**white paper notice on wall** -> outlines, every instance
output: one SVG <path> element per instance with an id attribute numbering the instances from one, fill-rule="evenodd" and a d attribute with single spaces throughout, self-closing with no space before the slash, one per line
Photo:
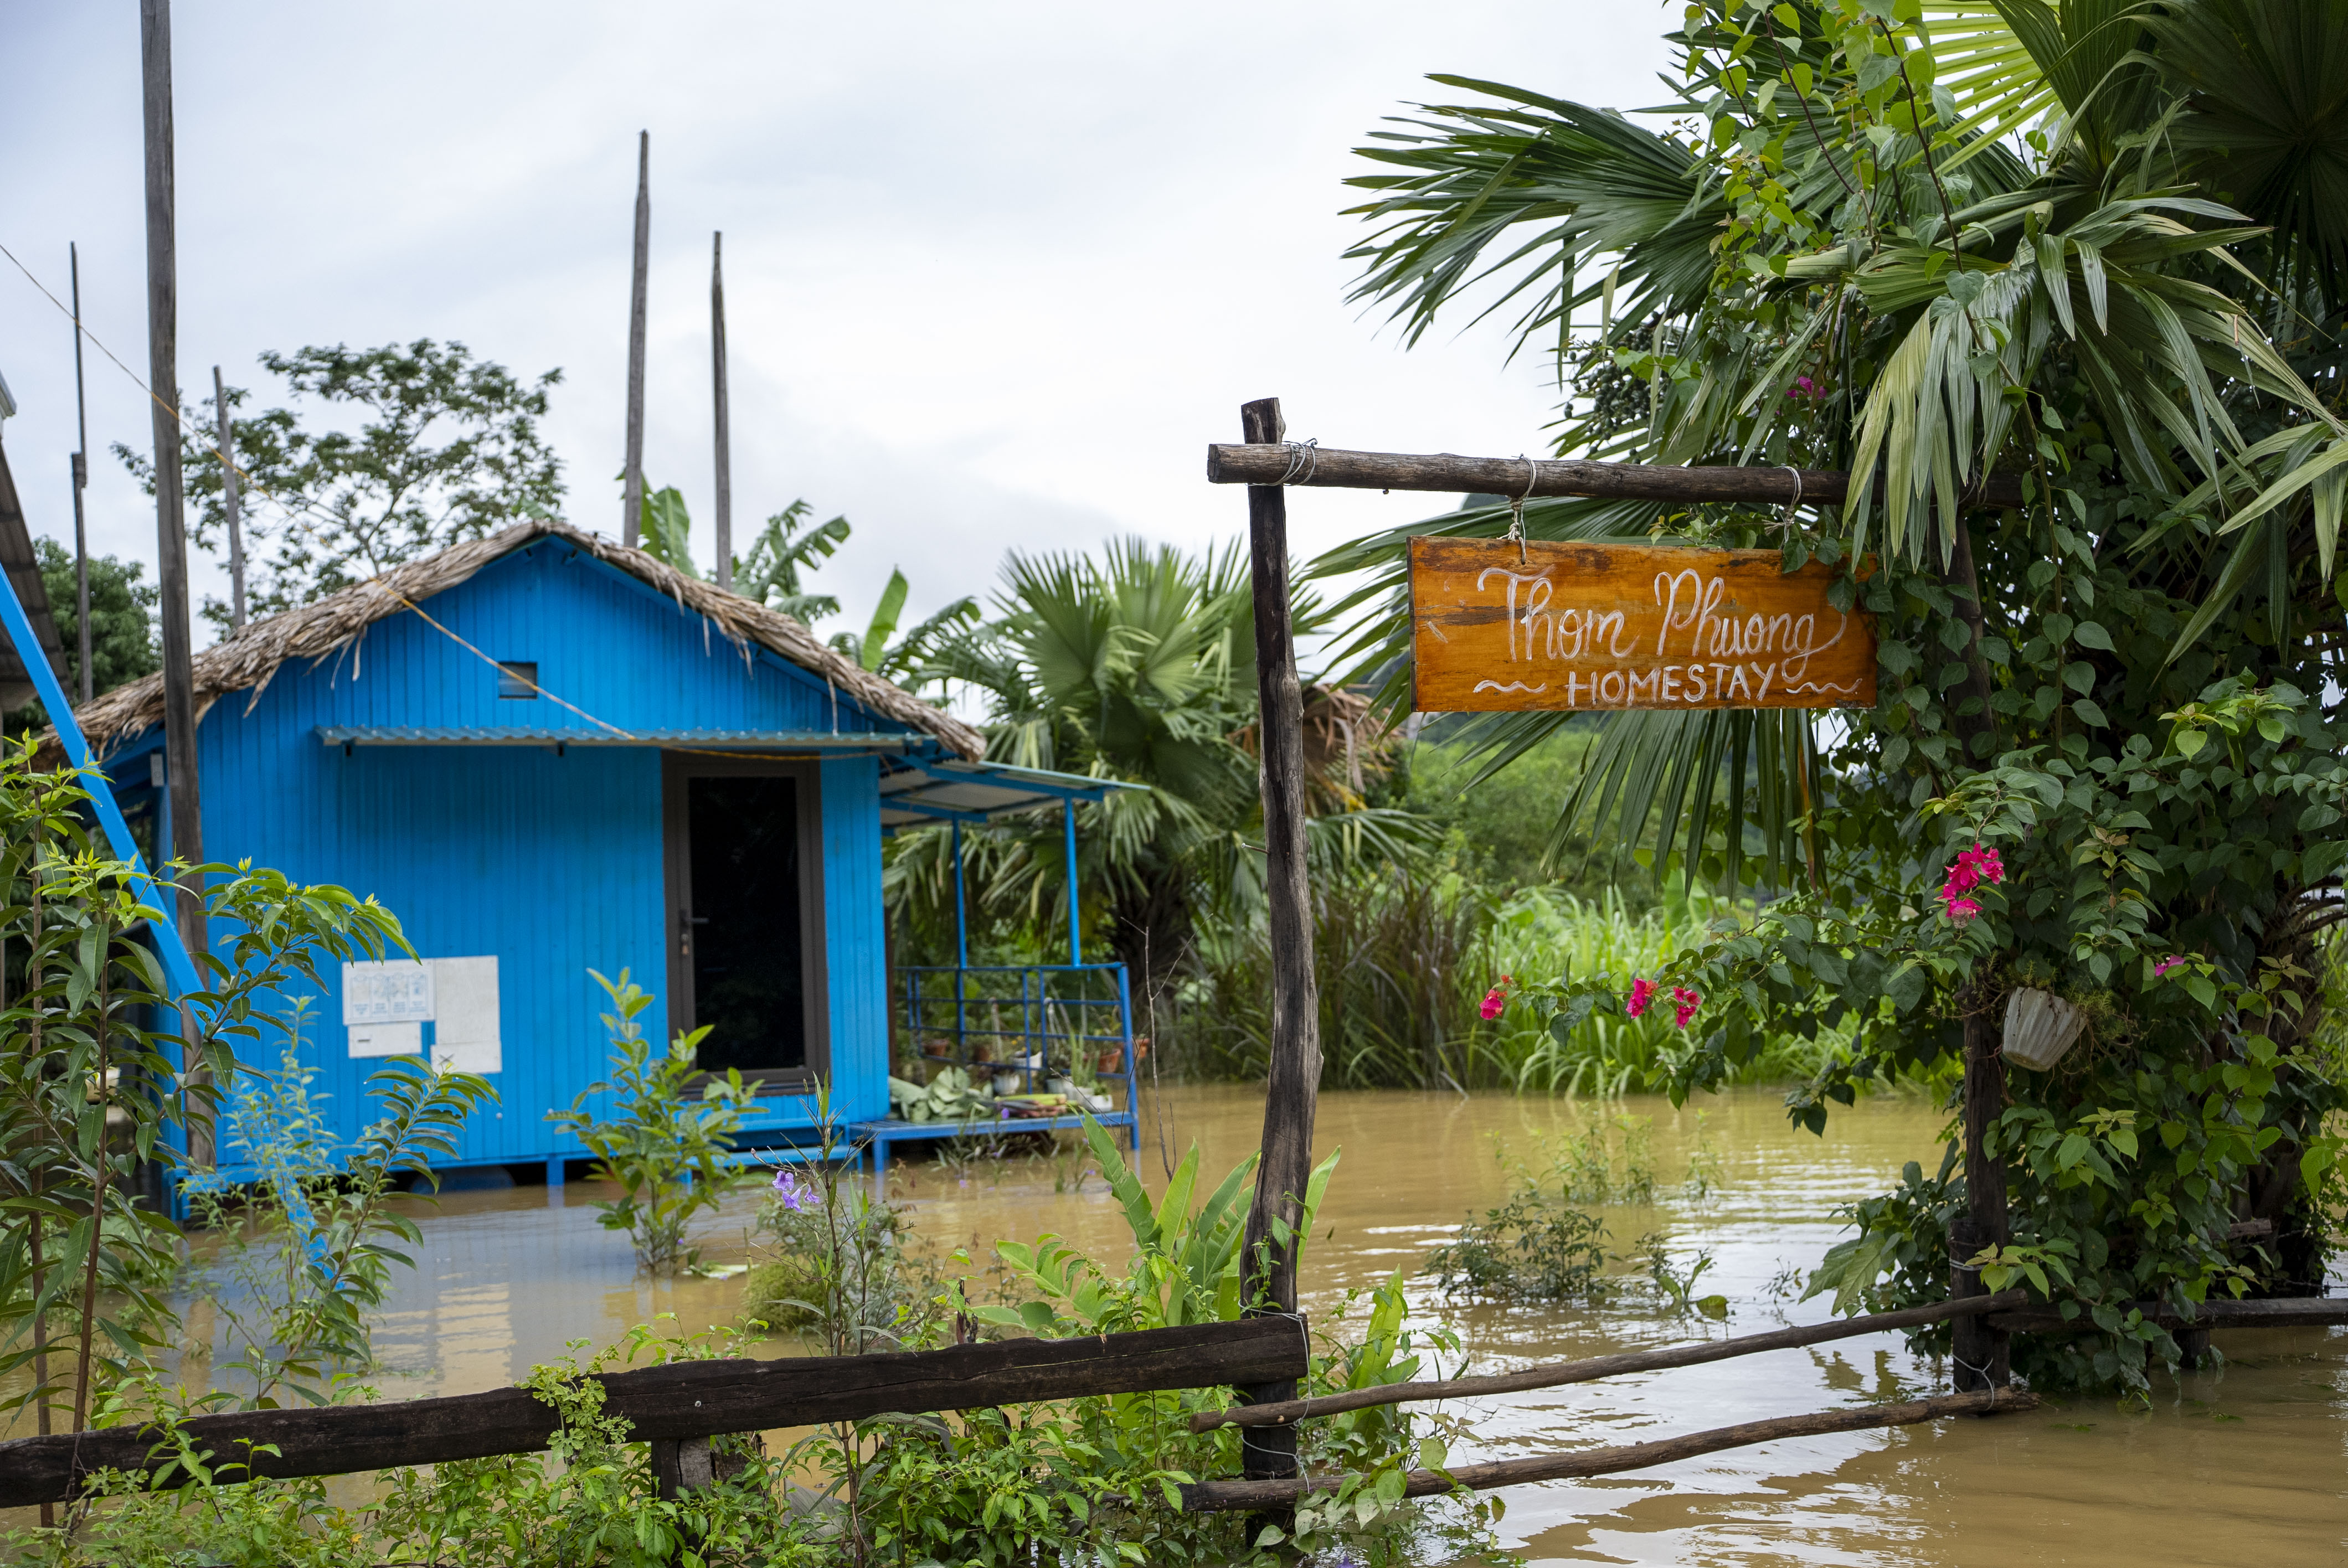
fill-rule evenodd
<path id="1" fill-rule="evenodd" d="M 422 1023 L 417 1020 L 388 1023 L 354 1025 L 349 1028 L 349 1055 L 354 1058 L 382 1057 L 419 1054 L 422 1050 Z"/>
<path id="2" fill-rule="evenodd" d="M 432 1020 L 436 1014 L 434 973 L 424 962 L 405 960 L 379 962 L 346 962 L 342 965 L 344 1024 L 355 1027 L 395 1023 L 415 1023 Z"/>
<path id="3" fill-rule="evenodd" d="M 498 958 L 493 956 L 428 959 L 437 999 L 432 1061 L 436 1070 L 487 1074 L 501 1071 L 501 1044 Z"/>

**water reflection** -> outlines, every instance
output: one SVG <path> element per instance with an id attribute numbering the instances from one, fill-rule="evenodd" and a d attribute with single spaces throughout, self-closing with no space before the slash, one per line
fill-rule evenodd
<path id="1" fill-rule="evenodd" d="M 2340 1562 L 2348 1556 L 2348 1333 L 2271 1330 L 2218 1336 L 2230 1365 L 2161 1389 L 2158 1409 L 2130 1414 L 2096 1400 L 2015 1418 L 1795 1440 L 1711 1456 L 1634 1475 L 1514 1489 L 1507 1535 L 1536 1562 L 1701 1564 L 2141 1564 Z M 1657 1229 L 1715 1260 L 1704 1284 L 1734 1303 L 1727 1327 L 1626 1313 L 1488 1307 L 1449 1310 L 1475 1370 L 1821 1319 L 1824 1302 L 1797 1303 L 1798 1278 L 1836 1238 L 1832 1205 L 1880 1190 L 1910 1158 L 1936 1165 L 1942 1112 L 1918 1101 L 1886 1097 L 1838 1115 L 1823 1140 L 1789 1131 L 1773 1093 L 1713 1097 L 1680 1112 L 1659 1101 L 1605 1105 L 1512 1098 L 1331 1093 L 1322 1102 L 1317 1151 L 1345 1150 L 1304 1262 L 1304 1305 L 1324 1318 L 1347 1294 L 1418 1267 L 1469 1212 L 1499 1200 L 1507 1184 L 1498 1155 L 1622 1112 L 1652 1119 L 1657 1202 L 1601 1208 L 1617 1250 Z M 377 1334 L 390 1397 L 473 1391 L 514 1382 L 579 1338 L 601 1345 L 664 1313 L 689 1332 L 736 1318 L 739 1281 L 639 1279 L 624 1236 L 598 1225 L 592 1184 L 451 1194 L 426 1216 L 417 1269 L 399 1278 Z M 1946 1368 L 1911 1356 L 1893 1335 L 1479 1402 L 1464 1409 L 1481 1458 L 1643 1440 L 1732 1422 L 1946 1389 Z M 918 1235 L 941 1250 L 1056 1232 L 1108 1261 L 1121 1258 L 1127 1232 L 1114 1200 L 1066 1151 L 1058 1160 L 893 1165 L 890 1189 L 911 1207 Z M 1153 1105 L 1137 1164 L 1154 1189 L 1194 1138 L 1213 1178 L 1255 1146 L 1261 1097 L 1237 1088 L 1169 1091 Z M 696 1239 L 713 1262 L 745 1257 L 757 1193 L 732 1198 Z M 1447 1309 L 1424 1278 L 1411 1286 L 1415 1311 Z M 1691 1163 L 1711 1169 L 1706 1192 L 1686 1187 Z"/>

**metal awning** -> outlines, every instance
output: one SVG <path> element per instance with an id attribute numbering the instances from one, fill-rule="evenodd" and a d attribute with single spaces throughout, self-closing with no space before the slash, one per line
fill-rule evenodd
<path id="1" fill-rule="evenodd" d="M 936 743 L 930 736 L 906 732 L 846 733 L 794 731 L 661 730 L 620 732 L 591 727 L 355 727 L 319 726 L 316 733 L 325 746 L 498 746 L 697 747 L 763 753 L 904 753 L 933 749 Z"/>
<path id="2" fill-rule="evenodd" d="M 1147 786 L 1124 781 L 1013 766 L 999 763 L 913 758 L 884 774 L 880 782 L 880 815 L 884 830 L 937 821 L 983 822 L 1018 812 L 1075 801 L 1099 802 L 1114 791 L 1141 789 Z"/>
<path id="3" fill-rule="evenodd" d="M 8 468 L 5 450 L 0 450 L 0 569 L 5 570 L 31 626 L 41 653 L 62 685 L 67 666 L 25 514 Z M 23 660 L 29 654 L 5 637 L 0 637 L 0 709 L 12 709 L 35 700 L 37 684 Z M 12 411 L 4 383 L 0 383 L 0 418 Z"/>

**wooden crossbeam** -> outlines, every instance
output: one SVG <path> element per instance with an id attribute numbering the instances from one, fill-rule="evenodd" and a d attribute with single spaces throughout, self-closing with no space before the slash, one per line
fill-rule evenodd
<path id="1" fill-rule="evenodd" d="M 1223 1425 L 1278 1425 L 1371 1407 L 1519 1392 L 1641 1372 L 1702 1364 L 1752 1354 L 1931 1324 L 1967 1316 L 2021 1307 L 2028 1302 L 2027 1293 L 2018 1287 L 1992 1296 L 1957 1300 L 1649 1351 L 1632 1352 L 1539 1366 L 1506 1374 L 1374 1386 L 1306 1399 L 1201 1412 L 1191 1417 L 1191 1430 L 1203 1431 Z"/>
<path id="2" fill-rule="evenodd" d="M 2348 1326 L 2348 1297 L 2283 1297 L 2238 1300 L 2219 1299 L 2199 1303 L 2190 1322 L 2167 1303 L 2146 1301 L 2122 1304 L 2120 1311 L 2141 1310 L 2147 1319 L 2166 1328 L 2200 1330 L 2258 1327 Z M 2085 1313 L 2065 1320 L 2055 1307 L 2044 1305 L 2001 1311 L 1988 1320 L 1992 1327 L 2009 1332 L 2049 1333 L 2093 1330 L 2096 1326 Z"/>
<path id="3" fill-rule="evenodd" d="M 627 1419 L 636 1440 L 669 1440 L 862 1419 L 888 1412 L 920 1413 L 1159 1389 L 1256 1385 L 1303 1376 L 1309 1361 L 1305 1328 L 1298 1318 L 1270 1317 L 1060 1340 L 1020 1340 L 863 1357 L 695 1361 L 602 1375 L 606 1413 Z M 333 1475 L 544 1450 L 558 1427 L 554 1409 L 526 1389 L 511 1388 L 479 1394 L 377 1404 L 259 1411 L 191 1419 L 180 1430 L 213 1467 L 249 1462 L 251 1474 L 273 1477 Z M 0 1508 L 69 1500 L 88 1475 L 100 1469 L 154 1472 L 173 1456 L 160 1430 L 127 1427 L 0 1442 Z M 157 1485 L 185 1485 L 185 1470 L 176 1470 Z"/>
<path id="4" fill-rule="evenodd" d="M 1919 1423 L 1952 1416 L 2025 1410 L 2039 1403 L 2036 1395 L 2020 1391 L 1992 1390 L 1874 1406 L 1866 1406 L 1744 1423 L 1658 1441 L 1456 1466 L 1443 1471 L 1415 1470 L 1406 1472 L 1405 1496 L 1446 1495 L 1460 1486 L 1478 1491 L 1551 1480 L 1612 1474 L 1657 1466 L 1724 1450 L 1786 1439 Z M 1257 1511 L 1293 1504 L 1311 1491 L 1336 1491 L 1345 1478 L 1340 1474 L 1276 1480 L 1200 1482 L 1180 1487 L 1185 1512 Z"/>
<path id="5" fill-rule="evenodd" d="M 1210 444 L 1207 478 L 1217 484 L 1389 489 L 1657 501 L 1670 503 L 1842 504 L 1848 497 L 1849 475 L 1842 472 L 1748 466 L 1680 466 L 1548 458 L 1462 456 L 1450 454 L 1400 454 L 1313 448 L 1308 452 L 1282 444 Z M 1960 493 L 1963 504 L 2000 508 L 2023 506 L 2022 477 L 1992 473 Z"/>

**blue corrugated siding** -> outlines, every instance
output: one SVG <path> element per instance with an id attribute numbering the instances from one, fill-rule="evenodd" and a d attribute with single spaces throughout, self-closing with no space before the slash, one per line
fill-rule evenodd
<path id="1" fill-rule="evenodd" d="M 503 1070 L 495 1079 L 502 1103 L 468 1127 L 462 1158 L 516 1161 L 580 1152 L 543 1120 L 605 1071 L 604 1001 L 588 969 L 664 989 L 665 938 L 659 753 L 649 749 L 358 748 L 347 755 L 319 743 L 318 725 L 487 725 L 517 722 L 593 728 L 551 700 L 499 700 L 494 669 L 410 614 L 376 624 L 345 656 L 314 668 L 288 666 L 258 695 L 233 693 L 213 706 L 201 727 L 207 855 L 275 867 L 300 883 L 333 882 L 376 897 L 397 915 L 419 955 L 499 957 Z M 621 728 L 889 729 L 802 671 L 762 652 L 752 661 L 673 602 L 561 543 L 539 543 L 425 603 L 433 618 L 495 660 L 535 660 L 543 688 Z M 823 764 L 825 929 L 837 1114 L 885 1114 L 887 1048 L 876 762 L 859 756 Z M 370 1120 L 363 1080 L 382 1063 L 348 1058 L 336 974 L 312 1004 L 308 1046 L 335 1126 L 348 1135 Z M 788 1102 L 785 1122 L 800 1122 L 812 1102 Z M 643 1021 L 664 1035 L 665 1009 L 655 1006 Z"/>
<path id="2" fill-rule="evenodd" d="M 887 1115 L 888 1031 L 878 763 L 870 757 L 826 759 L 820 768 L 823 811 L 824 894 L 829 1020 L 834 1056 L 834 1115 L 846 1121 Z"/>

